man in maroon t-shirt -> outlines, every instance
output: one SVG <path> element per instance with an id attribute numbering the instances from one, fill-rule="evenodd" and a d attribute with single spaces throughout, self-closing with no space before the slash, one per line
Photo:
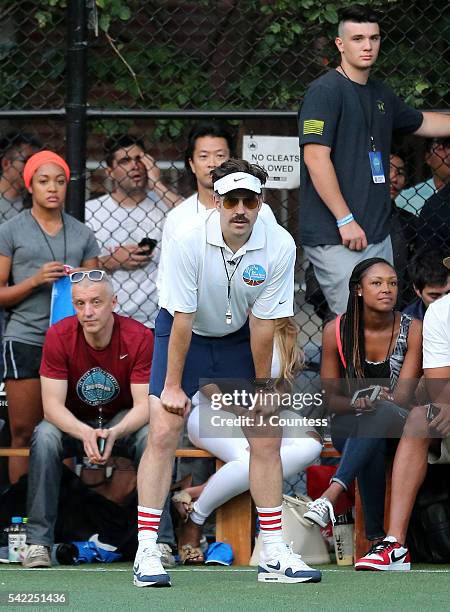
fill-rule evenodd
<path id="1" fill-rule="evenodd" d="M 27 507 L 27 552 L 23 563 L 25 567 L 51 567 L 49 549 L 53 543 L 63 456 L 86 455 L 91 463 L 105 464 L 112 454 L 128 456 L 138 465 L 146 444 L 149 417 L 148 400 L 148 385 L 153 349 L 153 333 L 139 322 L 113 313 L 117 302 L 111 282 L 102 270 L 72 273 L 72 297 L 76 315 L 62 320 L 49 329 L 46 336 L 40 370 L 44 411 L 44 419 L 35 430 L 31 444 Z"/>

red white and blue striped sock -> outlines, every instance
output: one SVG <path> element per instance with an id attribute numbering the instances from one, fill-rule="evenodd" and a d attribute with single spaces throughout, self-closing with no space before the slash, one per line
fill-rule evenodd
<path id="1" fill-rule="evenodd" d="M 152 541 L 156 543 L 160 521 L 162 513 L 162 509 L 156 509 L 143 506 L 138 506 L 138 541 L 141 542 L 145 541 L 148 542 Z"/>
<path id="2" fill-rule="evenodd" d="M 272 547 L 277 547 L 281 544 L 283 544 L 282 533 L 282 506 L 277 506 L 279 507 L 265 508 L 257 507 L 260 529 L 260 535 L 262 542 L 262 551 L 267 555 L 271 557 Z"/>

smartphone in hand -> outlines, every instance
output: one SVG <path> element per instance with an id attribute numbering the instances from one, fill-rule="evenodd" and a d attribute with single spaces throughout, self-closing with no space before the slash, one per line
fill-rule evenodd
<path id="1" fill-rule="evenodd" d="M 429 423 L 435 419 L 438 415 L 440 411 L 440 407 L 432 403 L 431 403 L 427 405 L 427 411 L 426 416 L 428 423 Z"/>
<path id="2" fill-rule="evenodd" d="M 106 438 L 98 437 L 97 440 L 98 449 L 101 456 L 102 455 L 103 455 L 106 443 Z"/>
<path id="3" fill-rule="evenodd" d="M 376 400 L 379 396 L 383 388 L 379 385 L 375 385 L 370 387 L 357 390 L 354 394 L 352 398 L 350 403 L 353 408 L 357 400 L 361 398 L 367 398 L 372 402 Z"/>
<path id="4" fill-rule="evenodd" d="M 138 246 L 143 250 L 136 251 L 136 255 L 144 255 L 148 256 L 152 254 L 153 251 L 157 245 L 157 240 L 151 238 L 145 237 L 138 243 Z"/>

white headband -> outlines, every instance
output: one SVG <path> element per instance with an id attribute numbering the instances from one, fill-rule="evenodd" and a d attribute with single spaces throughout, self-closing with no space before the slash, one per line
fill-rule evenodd
<path id="1" fill-rule="evenodd" d="M 213 184 L 213 188 L 219 195 L 223 195 L 231 191 L 239 189 L 246 189 L 259 194 L 261 193 L 262 189 L 261 181 L 253 175 L 243 172 L 235 172 L 225 176 L 218 180 Z"/>

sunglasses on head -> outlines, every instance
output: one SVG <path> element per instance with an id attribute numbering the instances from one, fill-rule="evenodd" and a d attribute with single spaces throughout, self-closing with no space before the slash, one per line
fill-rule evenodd
<path id="1" fill-rule="evenodd" d="M 258 207 L 259 203 L 259 197 L 256 193 L 255 195 L 240 198 L 227 195 L 222 196 L 222 201 L 224 209 L 232 209 L 238 206 L 239 202 L 242 201 L 244 207 L 250 210 L 254 210 Z"/>
<path id="2" fill-rule="evenodd" d="M 97 282 L 101 281 L 104 277 L 106 273 L 102 270 L 94 269 L 95 270 L 83 271 L 77 271 L 69 274 L 70 281 L 73 283 L 77 283 L 82 281 L 86 277 L 91 281 Z"/>

